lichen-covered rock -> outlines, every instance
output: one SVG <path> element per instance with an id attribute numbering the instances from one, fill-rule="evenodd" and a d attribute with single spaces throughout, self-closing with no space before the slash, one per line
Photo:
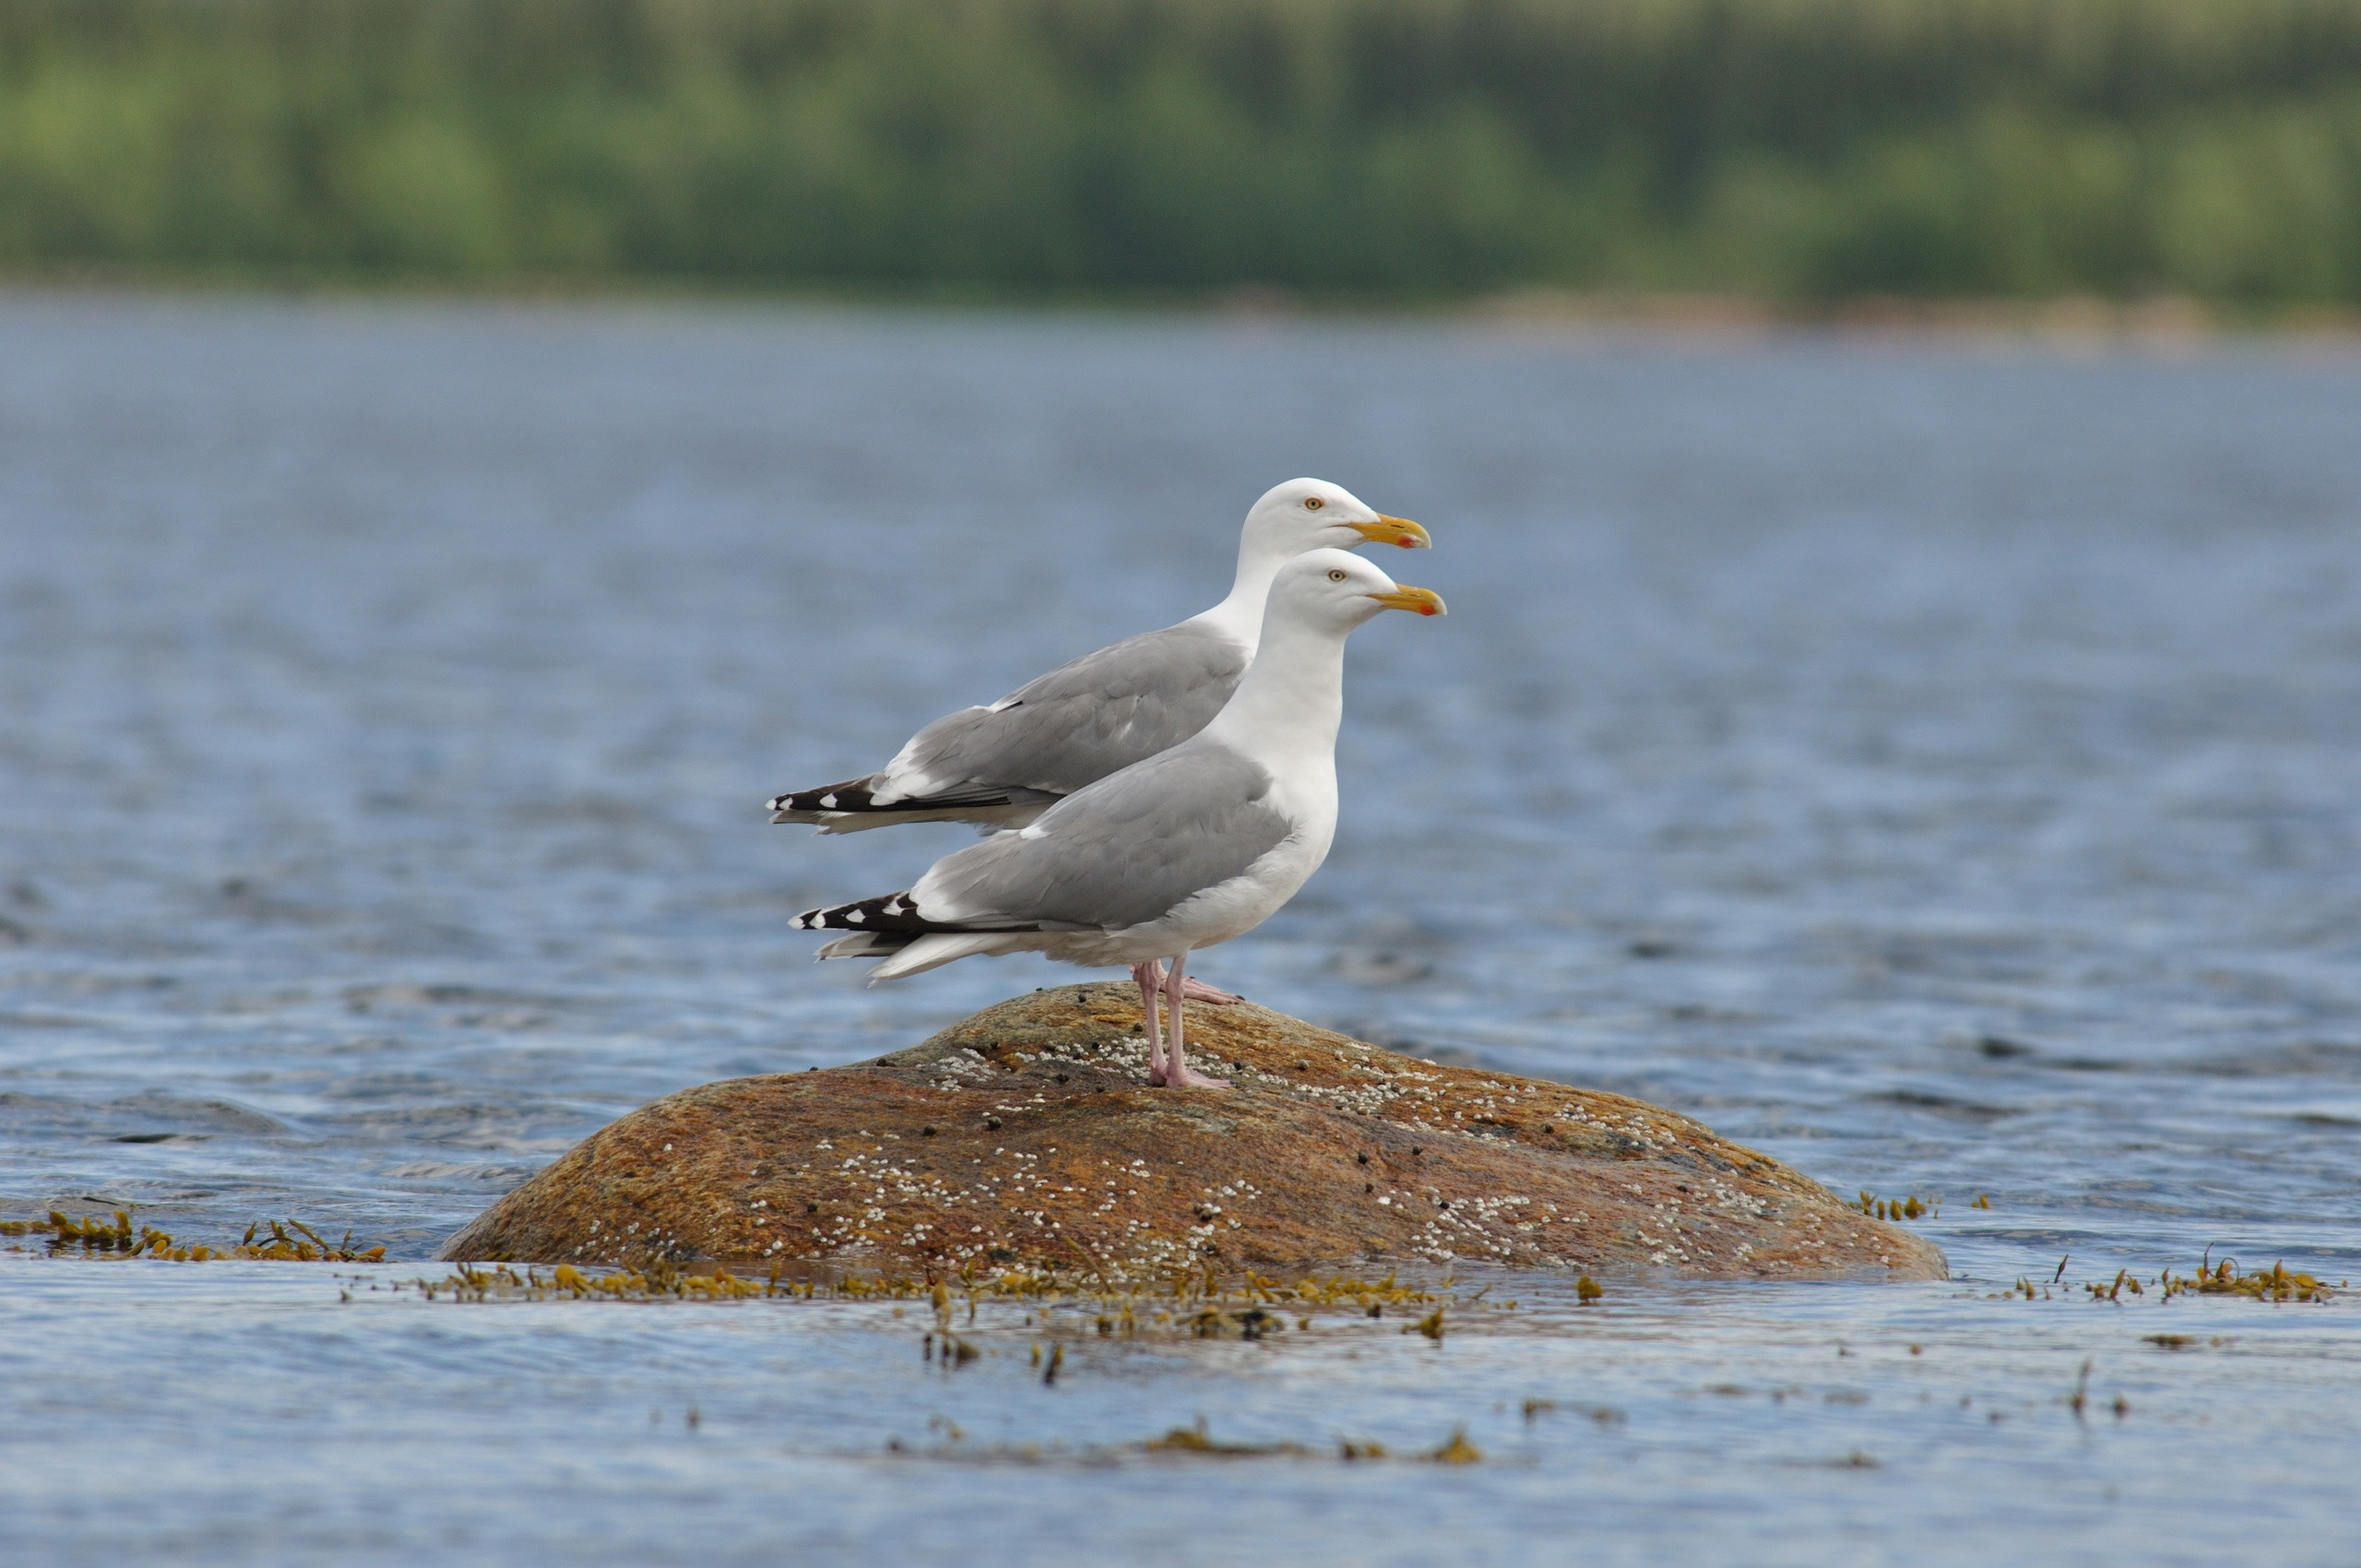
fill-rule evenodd
<path id="1" fill-rule="evenodd" d="M 1011 1265 L 1134 1279 L 1180 1269 L 1457 1260 L 1724 1278 L 1944 1277 L 1943 1255 L 1927 1241 L 1845 1206 L 1814 1182 L 1682 1116 L 1627 1099 L 1394 1053 L 1250 1004 L 1190 1008 L 1192 1063 L 1236 1081 L 1230 1091 L 1150 1088 L 1135 989 L 1087 983 L 1041 992 L 990 1008 L 917 1046 L 853 1066 L 719 1082 L 670 1096 L 601 1130 L 495 1205 L 445 1244 L 445 1258 L 609 1264 L 704 1258 L 762 1270 L 775 1264 L 921 1273 Z"/>

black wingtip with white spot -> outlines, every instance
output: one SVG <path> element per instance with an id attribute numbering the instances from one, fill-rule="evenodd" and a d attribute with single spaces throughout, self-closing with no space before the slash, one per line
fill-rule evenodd
<path id="1" fill-rule="evenodd" d="M 951 929 L 919 916 L 906 891 L 833 907 L 809 910 L 796 916 L 791 923 L 796 930 L 846 930 L 919 934 Z"/>
<path id="2" fill-rule="evenodd" d="M 801 814 L 793 817 L 783 815 L 773 820 L 807 820 L 813 814 L 899 809 L 876 805 L 870 779 L 854 779 L 809 790 L 786 792 L 772 798 L 767 803 L 770 810 L 779 814 Z"/>
<path id="3" fill-rule="evenodd" d="M 774 796 L 767 803 L 774 823 L 810 823 L 875 814 L 896 819 L 915 818 L 931 812 L 986 810 L 1009 806 L 1020 800 L 1046 804 L 1056 797 L 1042 791 L 993 786 L 967 786 L 927 796 L 904 796 L 881 803 L 875 798 L 872 779 L 858 779 Z"/>

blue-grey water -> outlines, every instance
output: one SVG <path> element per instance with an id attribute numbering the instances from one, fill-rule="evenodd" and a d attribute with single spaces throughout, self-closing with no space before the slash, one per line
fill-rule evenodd
<path id="1" fill-rule="evenodd" d="M 0 1210 L 113 1210 L 217 1245 L 275 1216 L 389 1247 L 385 1265 L 97 1261 L 0 1251 L 0 1555 L 11 1562 L 1871 1562 L 2361 1558 L 2361 1306 L 2088 1295 L 2082 1284 L 2218 1260 L 2361 1275 L 2361 352 L 2247 344 L 2181 351 L 1809 338 L 1658 340 L 1450 326 L 1068 318 L 694 307 L 314 304 L 0 295 Z M 764 797 L 874 766 L 920 721 L 1218 598 L 1246 504 L 1292 474 L 1319 473 L 1433 529 L 1437 549 L 1380 564 L 1449 598 L 1447 621 L 1383 617 L 1352 646 L 1335 853 L 1291 908 L 1195 968 L 1262 1002 L 1396 1046 L 1637 1095 L 1685 1111 L 1847 1193 L 1938 1195 L 1951 1283 L 1707 1286 L 1617 1279 L 1596 1307 L 1530 1277 L 1495 1285 L 1520 1304 L 1430 1342 L 1344 1317 L 1261 1343 L 1082 1339 L 1045 1386 L 1017 1308 L 984 1310 L 980 1360 L 949 1374 L 921 1360 L 919 1317 L 860 1303 L 472 1305 L 401 1291 L 445 1234 L 596 1126 L 683 1085 L 872 1056 L 1019 989 L 1081 977 L 1033 961 L 971 962 L 877 992 L 785 925 L 800 907 L 903 886 L 959 829 L 817 839 L 765 823 Z M 1202 1418 L 1216 1439 L 1429 1450 L 1464 1426 L 1481 1465 L 1147 1455 L 1132 1444 Z"/>

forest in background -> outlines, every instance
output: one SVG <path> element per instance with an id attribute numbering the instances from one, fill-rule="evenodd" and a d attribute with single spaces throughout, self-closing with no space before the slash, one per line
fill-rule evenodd
<path id="1" fill-rule="evenodd" d="M 2361 0 L 7 0 L 0 8 L 0 273 L 302 279 L 568 279 L 1034 292 L 1192 292 L 1259 283 L 1350 297 L 1435 300 L 1522 286 L 1739 293 L 1767 298 L 2186 294 L 2260 304 L 2361 303 Z"/>

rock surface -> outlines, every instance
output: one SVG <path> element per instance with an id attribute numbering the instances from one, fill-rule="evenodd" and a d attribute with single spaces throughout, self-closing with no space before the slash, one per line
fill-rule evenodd
<path id="1" fill-rule="evenodd" d="M 671 1095 L 604 1128 L 493 1206 L 445 1245 L 445 1259 L 616 1265 L 709 1258 L 748 1269 L 812 1265 L 915 1274 L 1025 1265 L 1138 1279 L 1192 1266 L 1250 1267 L 1467 1261 L 1720 1278 L 1945 1277 L 1943 1254 L 1926 1240 L 1848 1207 L 1814 1182 L 1682 1116 L 1619 1097 L 1398 1055 L 1252 1004 L 1191 1007 L 1192 1063 L 1236 1081 L 1230 1091 L 1150 1088 L 1135 989 L 1087 983 L 1039 992 L 991 1008 L 914 1047 L 852 1066 L 720 1082 Z"/>

